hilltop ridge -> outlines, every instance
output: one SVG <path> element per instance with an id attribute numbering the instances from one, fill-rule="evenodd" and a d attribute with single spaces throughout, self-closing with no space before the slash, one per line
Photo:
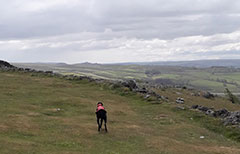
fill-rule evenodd
<path id="1" fill-rule="evenodd" d="M 120 65 L 146 65 L 163 66 L 174 66 L 191 67 L 201 68 L 216 67 L 220 66 L 223 67 L 233 67 L 240 68 L 240 59 L 211 59 L 207 60 L 197 60 L 179 61 L 162 61 L 144 62 L 137 62 L 119 63 L 116 64 Z"/>

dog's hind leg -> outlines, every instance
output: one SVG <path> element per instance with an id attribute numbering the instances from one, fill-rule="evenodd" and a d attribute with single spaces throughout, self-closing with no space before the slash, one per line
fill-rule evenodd
<path id="1" fill-rule="evenodd" d="M 101 127 L 99 122 L 100 118 L 97 118 L 98 130 L 99 131 L 100 131 Z"/>
<path id="2" fill-rule="evenodd" d="M 103 119 L 101 118 L 99 126 L 99 132 L 101 130 Z"/>
<path id="3" fill-rule="evenodd" d="M 108 132 L 107 127 L 107 118 L 105 116 L 104 121 L 105 132 Z"/>
<path id="4" fill-rule="evenodd" d="M 106 123 L 104 124 L 105 128 L 105 132 L 108 132 Z"/>

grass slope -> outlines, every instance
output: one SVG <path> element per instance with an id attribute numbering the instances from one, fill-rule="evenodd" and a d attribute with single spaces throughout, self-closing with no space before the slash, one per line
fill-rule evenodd
<path id="1" fill-rule="evenodd" d="M 214 126 L 210 125 L 203 126 L 206 123 L 200 121 L 204 119 L 204 115 L 190 111 L 177 111 L 174 105 L 165 103 L 156 105 L 144 101 L 138 96 L 130 93 L 126 94 L 119 91 L 113 91 L 95 83 L 90 83 L 86 81 L 72 82 L 61 79 L 41 76 L 32 76 L 28 74 L 0 72 L 0 153 L 3 154 L 70 154 L 80 153 L 119 154 L 133 153 L 142 154 L 177 154 L 181 153 L 190 154 L 200 154 L 204 153 L 209 154 L 228 154 L 240 153 L 240 143 L 228 139 L 218 133 L 214 132 Z M 102 101 L 107 109 L 108 113 L 108 121 L 109 133 L 97 132 L 96 120 L 94 111 L 97 101 Z M 219 123 L 219 121 L 210 117 L 209 121 L 215 124 Z M 206 137 L 200 140 L 200 136 Z"/>
<path id="2" fill-rule="evenodd" d="M 39 70 L 52 70 L 64 74 L 84 75 L 91 76 L 96 78 L 113 79 L 133 79 L 148 80 L 152 81 L 158 79 L 169 79 L 173 81 L 178 84 L 184 84 L 188 86 L 193 87 L 197 89 L 207 90 L 216 93 L 223 93 L 225 88 L 226 87 L 236 94 L 240 89 L 240 69 L 235 68 L 223 67 L 201 68 L 197 68 L 174 66 L 167 66 L 145 65 L 113 65 L 87 64 L 64 65 L 60 64 L 36 63 L 28 64 L 20 63 L 16 63 L 12 65 L 20 67 L 28 67 Z M 152 76 L 147 76 L 146 71 L 155 72 L 153 71 L 162 72 L 159 74 L 152 74 Z"/>

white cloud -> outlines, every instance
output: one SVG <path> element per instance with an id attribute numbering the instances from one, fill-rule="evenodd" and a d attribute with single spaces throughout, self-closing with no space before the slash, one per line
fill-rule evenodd
<path id="1" fill-rule="evenodd" d="M 236 56 L 240 50 L 240 30 L 235 32 L 226 34 L 218 34 L 210 36 L 198 36 L 182 37 L 170 40 L 162 40 L 157 38 L 148 40 L 142 39 L 124 37 L 111 39 L 101 39 L 101 36 L 97 33 L 90 33 L 88 39 L 83 39 L 81 35 L 87 35 L 82 33 L 70 35 L 65 35 L 58 38 L 56 37 L 50 37 L 38 39 L 24 40 L 15 40 L 1 41 L 0 52 L 9 51 L 7 52 L 13 53 L 18 57 L 23 57 L 23 55 L 29 55 L 35 58 L 29 61 L 33 61 L 37 59 L 36 55 L 43 55 L 44 59 L 39 58 L 39 61 L 63 61 L 71 63 L 82 62 L 86 61 L 103 63 L 106 62 L 117 62 L 140 61 L 174 60 L 185 60 L 186 57 L 189 60 L 199 59 L 199 54 L 201 58 L 222 58 L 227 55 L 232 55 Z M 112 32 L 110 30 L 106 30 L 107 31 Z M 221 54 L 217 53 L 221 52 Z"/>
<path id="2" fill-rule="evenodd" d="M 37 0 L 9 0 L 4 2 L 0 1 L 0 51 L 2 58 L 12 61 L 50 61 L 77 62 L 90 61 L 94 62 L 143 61 L 166 60 L 182 60 L 204 58 L 221 58 L 227 57 L 234 58 L 239 57 L 240 27 L 240 1 L 232 0 L 170 0 L 131 0 L 133 1 L 125 0 L 118 1 L 108 0 Z"/>

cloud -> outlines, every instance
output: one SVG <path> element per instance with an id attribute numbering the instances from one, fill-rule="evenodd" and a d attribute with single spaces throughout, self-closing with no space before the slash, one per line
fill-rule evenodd
<path id="1" fill-rule="evenodd" d="M 192 60 L 201 58 L 205 59 L 214 58 L 221 58 L 234 56 L 234 58 L 240 57 L 239 55 L 240 47 L 240 31 L 235 31 L 235 32 L 223 34 L 218 34 L 210 36 L 205 36 L 201 35 L 195 36 L 181 37 L 169 40 L 163 40 L 158 38 L 145 40 L 143 39 L 122 37 L 111 39 L 103 39 L 99 33 L 83 33 L 68 35 L 64 35 L 60 37 L 48 37 L 40 39 L 33 39 L 4 41 L 0 41 L 0 52 L 8 51 L 8 53 L 14 53 L 15 57 L 27 59 L 26 57 L 31 57 L 31 61 L 42 61 L 46 62 L 53 61 L 63 61 L 71 63 L 83 62 L 84 61 L 112 63 L 115 62 L 142 61 L 175 60 Z M 112 31 L 106 30 L 105 33 L 109 33 L 110 36 Z M 92 36 L 90 37 L 83 38 L 83 36 Z M 10 59 L 15 60 L 10 57 Z"/>
<path id="2" fill-rule="evenodd" d="M 182 36 L 197 35 L 210 35 L 218 33 L 235 31 L 239 28 L 240 22 L 239 10 L 240 2 L 233 0 L 214 0 L 210 1 L 204 0 L 185 0 L 181 1 L 177 0 L 172 0 L 168 1 L 162 0 L 144 0 L 140 1 L 136 0 L 130 1 L 124 0 L 120 1 L 104 0 L 92 0 L 88 1 L 80 0 L 53 0 L 49 1 L 45 0 L 37 0 L 33 1 L 27 0 L 11 0 L 7 2 L 0 2 L 0 8 L 1 12 L 0 17 L 1 21 L 0 26 L 1 29 L 0 34 L 0 39 L 12 38 L 26 38 L 48 36 L 54 36 L 72 33 L 86 32 L 98 32 L 103 33 L 106 28 L 110 28 L 114 32 L 118 33 L 120 31 L 123 36 L 145 38 L 150 39 L 156 37 L 162 39 L 170 39 Z"/>
<path id="3" fill-rule="evenodd" d="M 175 0 L 134 0 L 130 1 L 124 0 L 119 1 L 107 0 L 50 0 L 9 0 L 4 2 L 0 2 L 0 53 L 3 58 L 13 61 L 62 61 L 71 63 L 76 62 L 90 61 L 95 62 L 111 62 L 169 60 L 182 60 L 204 58 L 220 58 L 228 57 L 233 58 L 238 57 L 239 46 L 240 16 L 240 1 L 232 0 L 181 0 L 183 1 Z"/>

